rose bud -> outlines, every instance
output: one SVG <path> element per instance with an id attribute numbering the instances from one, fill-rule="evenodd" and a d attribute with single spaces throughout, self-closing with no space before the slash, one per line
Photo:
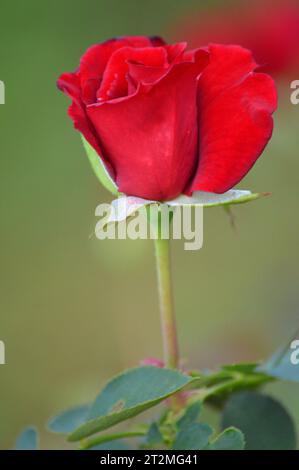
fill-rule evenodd
<path id="1" fill-rule="evenodd" d="M 186 43 L 167 45 L 162 39 L 142 37 L 124 37 L 93 46 L 82 56 L 79 68 L 73 73 L 65 73 L 58 79 L 58 87 L 72 99 L 69 114 L 75 125 L 98 156 L 119 191 L 128 195 L 159 201 L 170 200 L 182 194 L 190 195 L 195 191 L 222 193 L 230 189 L 242 179 L 261 154 L 272 134 L 273 122 L 271 115 L 276 107 L 277 100 L 274 82 L 268 75 L 255 71 L 257 65 L 249 51 L 238 46 L 209 45 L 209 47 L 186 51 Z"/>

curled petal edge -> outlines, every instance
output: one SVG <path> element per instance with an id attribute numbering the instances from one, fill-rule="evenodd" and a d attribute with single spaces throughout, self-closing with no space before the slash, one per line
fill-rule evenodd
<path id="1" fill-rule="evenodd" d="M 248 190 L 242 190 L 232 189 L 223 194 L 209 193 L 201 191 L 194 192 L 191 197 L 182 195 L 172 200 L 163 202 L 155 201 L 132 196 L 121 195 L 118 199 L 113 200 L 111 204 L 111 210 L 106 220 L 106 224 L 122 222 L 133 215 L 141 208 L 153 204 L 160 205 L 165 205 L 171 207 L 178 207 L 187 206 L 192 207 L 200 206 L 206 208 L 222 206 L 227 207 L 231 205 L 243 204 L 269 195 L 271 193 L 253 193 Z"/>

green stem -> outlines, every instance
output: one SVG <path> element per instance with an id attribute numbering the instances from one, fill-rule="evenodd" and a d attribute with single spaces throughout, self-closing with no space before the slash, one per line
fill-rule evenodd
<path id="1" fill-rule="evenodd" d="M 80 448 L 82 450 L 86 450 L 101 444 L 112 441 L 125 438 L 141 437 L 146 435 L 147 431 L 145 430 L 138 430 L 140 431 L 136 431 L 117 433 L 113 434 L 96 436 L 97 437 L 89 439 L 83 440 L 81 441 Z"/>
<path id="2" fill-rule="evenodd" d="M 237 390 L 252 389 L 258 388 L 258 387 L 274 380 L 273 378 L 262 374 L 253 374 L 248 376 L 241 373 L 234 373 L 231 377 L 222 383 L 211 386 L 204 387 L 199 389 L 189 401 L 189 404 L 197 401 L 200 399 L 202 402 L 214 396 L 221 396 L 221 394 L 225 395 L 227 393 L 231 394 L 232 392 Z M 210 380 L 212 377 L 210 375 Z"/>
<path id="3" fill-rule="evenodd" d="M 160 307 L 160 312 L 162 335 L 163 339 L 164 357 L 165 366 L 171 368 L 178 368 L 179 356 L 175 317 L 174 313 L 172 291 L 170 265 L 170 243 L 168 239 L 163 239 L 160 237 L 155 241 L 156 263 L 157 267 L 158 283 Z"/>

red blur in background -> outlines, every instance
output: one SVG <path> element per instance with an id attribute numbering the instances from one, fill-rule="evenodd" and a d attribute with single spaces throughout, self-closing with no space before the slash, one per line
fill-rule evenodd
<path id="1" fill-rule="evenodd" d="M 238 44 L 251 50 L 256 60 L 260 65 L 262 70 L 271 74 L 278 78 L 295 78 L 294 73 L 299 70 L 299 2 L 294 0 L 253 0 L 249 2 L 240 1 L 228 6 L 226 2 L 220 7 L 190 14 L 186 16 L 171 29 L 172 40 L 186 40 L 190 47 L 198 47 L 210 43 Z"/>

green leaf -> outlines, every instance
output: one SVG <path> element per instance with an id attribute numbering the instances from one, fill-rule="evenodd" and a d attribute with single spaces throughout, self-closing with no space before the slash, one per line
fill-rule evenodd
<path id="1" fill-rule="evenodd" d="M 299 382 L 299 339 L 294 338 L 285 347 L 281 348 L 266 362 L 260 366 L 257 370 L 268 374 L 273 377 L 279 378 L 283 380 L 295 382 Z"/>
<path id="2" fill-rule="evenodd" d="M 233 427 L 229 427 L 216 437 L 216 439 L 211 442 L 206 450 L 243 450 L 245 446 L 245 442 L 243 433 L 239 430 Z"/>
<path id="3" fill-rule="evenodd" d="M 95 174 L 102 185 L 110 192 L 115 195 L 119 195 L 118 189 L 115 183 L 110 176 L 102 160 L 95 150 L 87 141 L 84 137 L 82 137 L 83 145 L 85 149 L 92 168 Z"/>
<path id="4" fill-rule="evenodd" d="M 163 437 L 161 433 L 157 424 L 155 422 L 151 424 L 148 430 L 145 440 L 145 445 L 150 447 L 159 445 L 159 444 L 163 443 Z"/>
<path id="5" fill-rule="evenodd" d="M 244 433 L 247 450 L 286 450 L 295 449 L 296 445 L 296 434 L 294 424 L 291 417 L 282 405 L 271 397 L 253 392 L 242 392 L 232 396 L 228 401 L 223 412 L 222 423 L 222 429 L 233 425 Z"/>
<path id="6" fill-rule="evenodd" d="M 112 223 L 122 222 L 142 208 L 152 205 L 167 206 L 171 208 L 176 207 L 190 206 L 191 207 L 199 206 L 203 207 L 228 206 L 232 204 L 239 204 L 249 202 L 267 195 L 264 193 L 256 193 L 254 194 L 246 190 L 230 190 L 222 194 L 218 194 L 203 192 L 194 192 L 191 197 L 182 195 L 173 200 L 162 202 L 145 199 L 139 197 L 123 195 L 117 199 L 112 201 L 111 211 L 105 224 Z"/>
<path id="7" fill-rule="evenodd" d="M 252 389 L 256 389 L 262 385 L 274 379 L 273 378 L 262 372 L 256 370 L 256 364 L 246 363 L 239 363 L 241 364 L 226 365 L 222 366 L 221 369 L 213 373 L 208 373 L 207 375 L 199 377 L 198 380 L 197 387 L 199 388 L 197 397 L 203 401 L 207 401 L 218 408 L 222 407 L 228 396 L 237 391 Z"/>
<path id="8" fill-rule="evenodd" d="M 69 441 L 76 441 L 100 431 L 104 430 L 120 422 L 135 416 L 149 408 L 153 407 L 166 398 L 179 391 L 187 385 L 191 383 L 193 379 L 177 371 L 163 368 L 159 368 L 151 366 L 145 366 L 126 371 L 112 379 L 103 389 L 96 399 L 90 410 L 87 422 L 70 434 Z"/>
<path id="9" fill-rule="evenodd" d="M 234 364 L 224 365 L 222 366 L 222 370 L 226 371 L 233 372 L 241 373 L 246 375 L 255 373 L 258 363 L 236 363 L 238 364 Z"/>
<path id="10" fill-rule="evenodd" d="M 212 428 L 206 424 L 193 423 L 186 426 L 178 432 L 177 436 L 173 445 L 172 449 L 177 450 L 201 450 L 205 448 L 209 443 L 209 439 L 213 432 Z"/>
<path id="11" fill-rule="evenodd" d="M 67 434 L 73 431 L 80 425 L 86 422 L 88 414 L 90 409 L 90 405 L 81 405 L 69 409 L 62 412 L 56 416 L 50 419 L 47 425 L 48 429 L 52 432 L 58 433 Z"/>
<path id="12" fill-rule="evenodd" d="M 220 381 L 216 382 L 214 397 L 217 396 L 226 399 L 226 397 L 234 392 L 249 389 L 256 389 L 273 379 L 261 371 L 257 371 L 257 363 L 237 363 L 239 364 L 224 365 L 219 372 L 218 377 L 216 373 L 214 377 Z"/>
<path id="13" fill-rule="evenodd" d="M 111 434 L 101 434 L 89 439 L 85 439 L 81 440 L 80 447 L 81 450 L 93 449 L 103 445 L 108 446 L 113 445 L 112 443 L 115 441 L 120 442 L 124 439 L 129 438 L 137 438 L 146 436 L 146 431 L 142 430 L 136 430 L 134 431 L 128 431 Z"/>
<path id="14" fill-rule="evenodd" d="M 182 417 L 178 420 L 177 425 L 178 429 L 182 429 L 190 424 L 191 424 L 197 421 L 199 417 L 201 410 L 201 403 L 202 402 L 198 401 L 189 406 L 185 411 L 185 412 Z"/>
<path id="15" fill-rule="evenodd" d="M 103 443 L 95 446 L 89 449 L 89 450 L 93 451 L 94 450 L 130 450 L 130 448 L 128 444 L 125 441 L 121 440 L 118 440 L 107 443 Z"/>
<path id="16" fill-rule="evenodd" d="M 38 448 L 38 435 L 37 431 L 35 427 L 28 427 L 19 435 L 16 441 L 15 448 L 15 450 L 37 450 Z"/>
<path id="17" fill-rule="evenodd" d="M 248 190 L 240 190 L 232 189 L 222 194 L 218 194 L 201 191 L 197 191 L 193 193 L 191 197 L 186 196 L 182 195 L 173 200 L 165 202 L 171 206 L 185 206 L 183 205 L 194 206 L 212 207 L 221 206 L 227 206 L 233 204 L 241 204 L 249 202 L 260 198 L 268 195 L 268 193 L 252 193 Z"/>

